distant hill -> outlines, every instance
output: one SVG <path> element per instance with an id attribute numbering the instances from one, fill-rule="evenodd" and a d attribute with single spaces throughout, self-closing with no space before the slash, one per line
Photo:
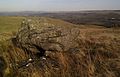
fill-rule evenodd
<path id="1" fill-rule="evenodd" d="M 45 12 L 39 11 L 41 12 L 37 11 L 39 12 L 33 11 L 22 11 L 20 12 L 0 12 L 0 16 L 30 16 L 34 14 L 34 15 L 37 14 L 35 15 L 43 13 Z"/>
<path id="2" fill-rule="evenodd" d="M 68 14 L 74 14 L 87 13 L 113 13 L 120 14 L 120 10 L 90 10 L 88 11 L 61 11 L 55 12 L 41 11 L 27 11 L 13 12 L 0 12 L 0 16 L 47 16 L 55 14 L 59 15 L 63 15 L 67 13 Z"/>
<path id="3" fill-rule="evenodd" d="M 85 24 L 89 25 L 89 24 L 102 26 L 109 27 L 120 27 L 120 10 L 94 10 L 92 11 L 69 11 L 53 12 L 37 11 L 31 11 L 15 12 L 2 12 L 1 11 L 0 16 L 41 16 L 54 18 L 61 19 L 68 22 L 75 24 Z"/>

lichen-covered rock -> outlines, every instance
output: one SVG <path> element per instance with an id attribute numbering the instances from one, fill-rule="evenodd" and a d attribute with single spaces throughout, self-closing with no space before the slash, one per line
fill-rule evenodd
<path id="1" fill-rule="evenodd" d="M 49 18 L 45 18 L 41 17 L 37 18 L 38 17 L 34 18 L 27 18 L 27 19 L 23 21 L 21 25 L 22 25 L 17 34 L 15 40 L 16 38 L 16 45 L 28 51 L 35 52 L 41 52 L 39 51 L 43 52 L 40 50 L 57 51 L 69 51 L 71 49 L 78 48 L 78 44 L 76 40 L 78 39 L 79 33 L 80 32 L 78 27 L 76 27 L 76 26 L 66 22 L 62 21 Z"/>

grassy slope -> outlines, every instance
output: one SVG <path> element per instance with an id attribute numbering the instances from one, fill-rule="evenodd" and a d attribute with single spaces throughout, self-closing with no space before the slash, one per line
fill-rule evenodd
<path id="1" fill-rule="evenodd" d="M 77 52 L 73 51 L 74 52 L 67 52 L 63 53 L 61 52 L 57 52 L 53 54 L 53 52 L 50 52 L 49 58 L 48 58 L 45 60 L 41 59 L 41 58 L 36 61 L 28 67 L 23 67 L 19 69 L 17 68 L 12 68 L 16 66 L 14 64 L 18 63 L 25 60 L 29 58 L 29 54 L 25 54 L 21 49 L 15 47 L 9 42 L 4 42 L 0 41 L 0 52 L 2 52 L 6 60 L 9 67 L 7 68 L 5 72 L 8 77 L 17 75 L 19 77 L 62 77 L 80 77 L 78 76 L 85 77 L 119 77 L 120 73 L 119 70 L 120 72 L 119 66 L 120 68 L 120 58 L 119 60 L 120 51 L 119 53 L 120 47 L 120 29 L 111 29 L 102 27 L 94 26 L 89 27 L 87 26 L 80 26 L 80 40 L 78 40 L 81 50 Z M 4 28 L 4 26 L 0 26 L 1 32 L 9 32 L 16 31 L 18 27 L 14 23 L 16 20 L 16 24 L 19 25 L 22 18 L 23 17 L 1 17 L 2 21 L 0 24 L 5 25 L 5 20 L 10 24 L 5 26 L 9 29 Z M 49 19 L 49 22 L 56 24 L 62 25 L 69 24 L 67 25 L 72 25 L 74 24 L 67 23 L 59 20 Z M 15 26 L 15 28 L 9 27 L 10 25 L 11 23 L 11 26 Z M 13 70 L 14 72 L 14 73 L 12 72 Z"/>
<path id="2" fill-rule="evenodd" d="M 19 27 L 21 22 L 24 17 L 16 17 L 4 16 L 0 16 L 0 33 L 3 32 L 1 33 L 6 32 L 12 32 L 17 31 L 18 27 Z"/>
<path id="3" fill-rule="evenodd" d="M 7 60 L 5 56 L 6 56 L 7 53 L 6 52 L 10 43 L 8 43 L 10 42 L 5 40 L 8 40 L 11 36 L 12 32 L 16 32 L 18 29 L 22 20 L 24 17 L 20 17 L 6 16 L 0 16 L 0 58 L 5 57 L 5 60 Z M 6 72 L 8 76 L 9 77 L 10 76 L 9 72 L 10 74 L 10 70 L 11 69 L 7 68 Z M 5 64 L 2 68 L 0 65 L 0 69 L 4 68 L 4 66 L 6 66 Z M 0 75 L 1 77 L 1 72 Z"/>

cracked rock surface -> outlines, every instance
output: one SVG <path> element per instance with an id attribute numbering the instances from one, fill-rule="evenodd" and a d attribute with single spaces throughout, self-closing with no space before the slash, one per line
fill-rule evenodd
<path id="1" fill-rule="evenodd" d="M 62 24 L 64 25 L 58 25 L 60 24 L 56 23 L 58 21 L 53 19 L 40 17 L 38 18 L 28 18 L 23 21 L 21 25 L 22 25 L 18 32 L 16 37 L 17 45 L 17 46 L 21 47 L 25 50 L 33 52 L 38 52 L 42 49 L 46 51 L 46 50 L 55 51 L 67 51 L 71 49 L 77 48 L 78 46 L 78 44 L 76 40 L 77 40 L 80 32 L 79 28 L 76 26 L 71 25 L 68 23 Z"/>

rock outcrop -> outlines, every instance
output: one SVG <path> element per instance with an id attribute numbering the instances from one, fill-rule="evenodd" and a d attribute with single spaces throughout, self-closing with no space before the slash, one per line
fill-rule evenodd
<path id="1" fill-rule="evenodd" d="M 21 25 L 22 25 L 17 34 L 15 39 L 16 43 L 17 46 L 22 48 L 27 51 L 33 52 L 37 52 L 44 53 L 46 51 L 67 51 L 72 50 L 78 48 L 78 45 L 77 40 L 80 32 L 79 28 L 74 25 L 72 25 L 69 23 L 67 23 L 67 22 L 62 25 L 60 25 L 58 24 L 63 22 L 63 21 L 51 19 L 50 18 L 46 18 L 40 17 L 42 18 L 28 18 L 23 21 Z M 58 22 L 60 23 L 57 23 Z"/>

